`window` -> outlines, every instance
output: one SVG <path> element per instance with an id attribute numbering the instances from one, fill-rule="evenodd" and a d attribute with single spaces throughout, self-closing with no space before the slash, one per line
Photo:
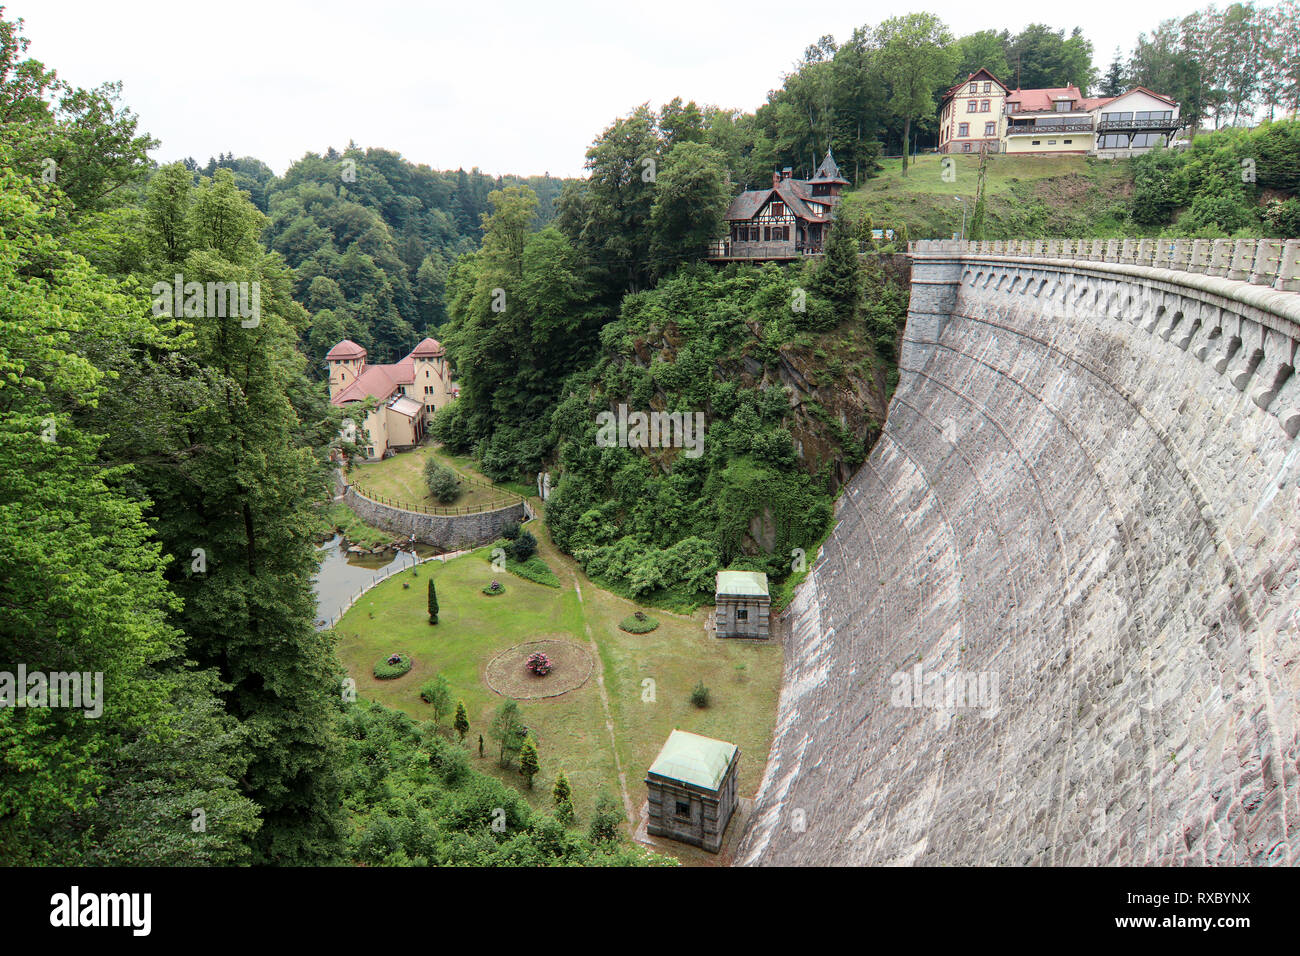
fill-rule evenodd
<path id="1" fill-rule="evenodd" d="M 990 112 L 990 100 L 981 100 L 980 112 Z"/>
<path id="2" fill-rule="evenodd" d="M 773 202 L 771 205 L 771 215 L 775 218 L 783 217 L 785 213 L 784 204 L 780 202 Z"/>
<path id="3" fill-rule="evenodd" d="M 973 94 L 978 92 L 978 83 L 972 82 L 969 87 L 969 93 Z"/>
<path id="4" fill-rule="evenodd" d="M 1070 139 L 1065 139 L 1064 141 L 1063 139 L 1063 144 L 1068 145 L 1072 144 L 1072 140 Z"/>
<path id="5" fill-rule="evenodd" d="M 1054 108 L 1056 112 L 1067 112 L 1071 111 L 1072 105 L 1071 101 L 1067 100 L 1059 100 L 1054 103 Z"/>
<path id="6" fill-rule="evenodd" d="M 996 135 L 996 122 L 986 122 L 984 134 L 987 138 Z"/>
<path id="7" fill-rule="evenodd" d="M 991 82 L 985 81 L 983 84 L 982 92 L 986 94 L 991 92 Z"/>
<path id="8" fill-rule="evenodd" d="M 1041 140 L 1033 140 L 1030 145 L 1036 146 L 1041 145 Z"/>
<path id="9" fill-rule="evenodd" d="M 973 113 L 978 111 L 978 101 L 973 99 L 967 101 L 967 113 Z"/>
<path id="10" fill-rule="evenodd" d="M 1007 101 L 1006 106 L 1006 113 L 1012 113 L 1017 112 L 1019 108 L 1019 103 Z"/>
<path id="11" fill-rule="evenodd" d="M 969 134 L 969 123 L 960 123 L 958 129 L 958 137 L 967 137 Z"/>
<path id="12" fill-rule="evenodd" d="M 748 621 L 748 608 L 737 608 L 735 617 L 737 621 Z"/>
<path id="13" fill-rule="evenodd" d="M 771 236 L 771 227 L 766 225 L 763 229 L 764 236 L 763 234 L 764 241 L 770 241 L 772 237 Z"/>
<path id="14" fill-rule="evenodd" d="M 691 815 L 690 812 L 690 803 L 678 800 L 680 801 L 676 801 L 676 815 L 679 817 L 689 819 Z"/>
<path id="15" fill-rule="evenodd" d="M 1053 146 L 1056 145 L 1057 140 L 1049 140 L 1048 143 L 1049 146 Z"/>
<path id="16" fill-rule="evenodd" d="M 965 141 L 962 145 L 962 152 L 971 152 L 971 143 Z"/>

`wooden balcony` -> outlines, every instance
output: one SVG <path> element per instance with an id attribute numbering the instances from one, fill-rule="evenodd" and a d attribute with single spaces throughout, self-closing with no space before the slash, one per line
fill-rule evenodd
<path id="1" fill-rule="evenodd" d="M 712 240 L 706 252 L 706 260 L 717 262 L 740 261 L 789 261 L 803 257 L 820 255 L 822 251 L 821 244 L 799 243 L 793 240 L 785 241 L 735 241 L 728 238 Z"/>
<path id="2" fill-rule="evenodd" d="M 1050 125 L 1025 125 L 1009 126 L 1006 132 L 1007 136 L 1016 136 L 1031 135 L 1035 136 L 1052 135 L 1059 133 L 1090 133 L 1094 131 L 1094 125 L 1090 122 L 1084 122 Z"/>

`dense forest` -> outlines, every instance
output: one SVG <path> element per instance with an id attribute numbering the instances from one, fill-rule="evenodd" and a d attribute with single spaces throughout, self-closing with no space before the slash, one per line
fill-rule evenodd
<path id="1" fill-rule="evenodd" d="M 296 270 L 265 236 L 285 236 L 292 209 L 314 210 L 333 233 L 316 251 L 314 282 L 361 262 L 370 268 L 393 241 L 381 213 L 386 177 L 357 175 L 371 190 L 364 204 L 313 178 L 315 163 L 265 190 L 266 214 L 245 187 L 260 167 L 227 157 L 207 174 L 182 163 L 152 169 L 146 154 L 153 145 L 111 84 L 91 90 L 72 88 L 26 52 L 20 23 L 0 19 L 0 478 L 0 658 L 6 670 L 103 674 L 98 713 L 38 706 L 0 708 L 0 860 L 7 864 L 634 864 L 658 862 L 607 824 L 579 831 L 533 811 L 507 786 L 475 769 L 438 728 L 350 699 L 331 631 L 316 631 L 312 585 L 328 478 L 327 457 L 341 425 L 303 351 L 314 316 L 296 300 Z M 253 319 L 183 309 L 151 290 L 177 272 L 194 281 L 258 283 L 261 309 Z M 429 239 L 464 240 L 430 205 L 404 202 L 410 261 L 382 259 L 391 292 L 440 247 Z M 380 168 L 430 184 L 446 182 L 384 154 Z M 441 199 L 455 203 L 455 173 Z M 500 807 L 508 825 L 490 827 Z"/>

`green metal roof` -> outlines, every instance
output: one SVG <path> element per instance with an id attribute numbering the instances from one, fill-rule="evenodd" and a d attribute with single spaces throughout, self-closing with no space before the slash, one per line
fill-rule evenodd
<path id="1" fill-rule="evenodd" d="M 717 572 L 716 583 L 716 593 L 731 595 L 760 596 L 769 596 L 766 574 L 762 572 L 726 570 Z"/>
<path id="2" fill-rule="evenodd" d="M 674 729 L 650 769 L 650 773 L 692 784 L 712 790 L 718 790 L 737 748 L 734 744 Z"/>

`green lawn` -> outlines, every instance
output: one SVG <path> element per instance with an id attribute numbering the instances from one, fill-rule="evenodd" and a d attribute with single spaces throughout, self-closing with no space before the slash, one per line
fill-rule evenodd
<path id="1" fill-rule="evenodd" d="M 391 532 L 373 527 L 363 522 L 344 502 L 338 501 L 327 506 L 324 511 L 324 519 L 330 527 L 342 533 L 347 542 L 361 547 L 370 548 L 389 544 L 399 536 Z"/>
<path id="2" fill-rule="evenodd" d="M 488 487 L 478 483 L 486 480 L 480 475 L 429 445 L 425 445 L 408 452 L 402 452 L 380 461 L 354 465 L 348 475 L 349 481 L 367 492 L 380 495 L 395 501 L 424 508 L 433 507 L 452 507 L 459 508 L 512 503 L 516 497 L 508 488 Z M 446 505 L 433 499 L 428 493 L 424 478 L 424 466 L 432 456 L 464 477 L 477 480 L 462 482 L 462 494 L 456 501 Z"/>
<path id="3" fill-rule="evenodd" d="M 989 156 L 986 174 L 987 239 L 1047 236 L 1072 238 L 1132 234 L 1134 226 L 1124 218 L 1125 197 L 1132 187 L 1128 162 L 1101 160 L 1080 156 L 1035 156 L 996 154 Z M 906 227 L 910 239 L 948 237 L 961 229 L 963 206 L 955 197 L 963 197 L 967 219 L 973 213 L 978 181 L 979 156 L 926 154 L 916 157 L 904 178 L 899 159 L 882 160 L 882 171 L 845 196 L 845 208 L 851 217 L 869 216 L 876 227 Z M 951 160 L 952 181 L 944 180 L 945 160 Z"/>
<path id="4" fill-rule="evenodd" d="M 570 777 L 580 824 L 586 822 L 601 788 L 620 798 L 619 782 L 598 676 L 603 678 L 620 759 L 633 805 L 638 810 L 645 797 L 644 774 L 671 729 L 680 728 L 732 741 L 742 750 L 739 785 L 741 796 L 752 796 L 760 782 L 774 727 L 782 664 L 781 646 L 719 641 L 704 635 L 704 609 L 689 617 L 656 611 L 661 627 L 647 635 L 631 635 L 617 628 L 619 621 L 639 608 L 635 603 L 595 588 L 551 543 L 539 521 L 528 524 L 540 540 L 542 556 L 564 582 L 559 590 L 492 570 L 481 551 L 444 563 L 430 562 L 392 578 L 367 593 L 338 624 L 341 658 L 362 694 L 425 720 L 431 715 L 418 695 L 421 684 L 439 671 L 451 682 L 454 697 L 465 699 L 472 726 L 466 743 L 476 755 L 478 734 L 484 734 L 488 756 L 476 765 L 518 787 L 536 807 L 549 806 L 549 792 L 560 769 Z M 599 661 L 591 677 L 584 686 L 554 699 L 520 701 L 524 722 L 537 733 L 542 770 L 531 793 L 515 771 L 499 769 L 487 728 L 501 698 L 487 687 L 482 676 L 491 657 L 516 644 L 547 637 L 597 643 Z M 414 658 L 413 671 L 395 681 L 377 681 L 371 673 L 374 662 L 397 650 Z M 426 579 L 435 578 L 441 608 L 439 625 L 427 624 Z M 700 711 L 688 698 L 699 679 L 711 689 L 712 707 Z M 495 577 L 508 587 L 505 595 L 490 598 L 479 591 Z M 654 701 L 643 700 L 652 685 Z"/>

